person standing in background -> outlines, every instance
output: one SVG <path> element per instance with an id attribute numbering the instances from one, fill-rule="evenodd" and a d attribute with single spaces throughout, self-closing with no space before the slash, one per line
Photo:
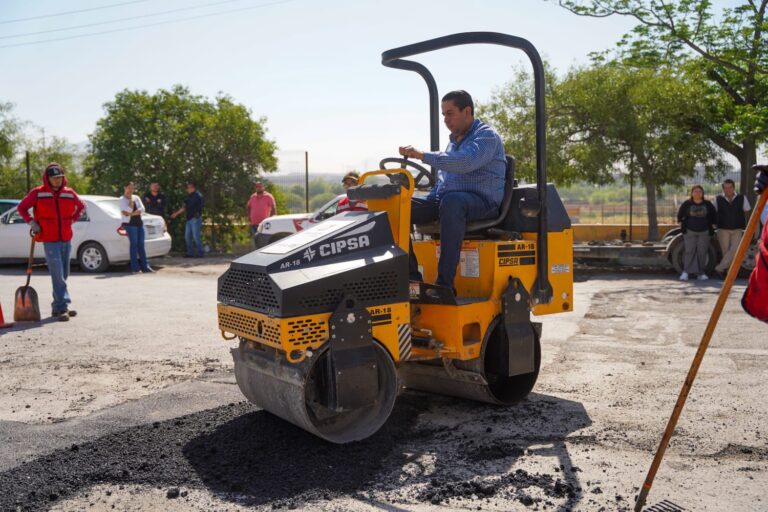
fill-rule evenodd
<path id="1" fill-rule="evenodd" d="M 260 224 L 267 218 L 276 214 L 276 202 L 273 196 L 268 192 L 266 192 L 262 182 L 259 181 L 255 183 L 255 192 L 251 195 L 247 204 L 247 212 L 249 217 L 251 237 L 256 245 L 256 235 Z"/>
<path id="2" fill-rule="evenodd" d="M 31 190 L 18 205 L 17 212 L 30 225 L 30 230 L 37 242 L 42 242 L 44 246 L 46 262 L 51 276 L 53 288 L 52 317 L 56 317 L 61 321 L 68 321 L 70 317 L 76 316 L 77 312 L 68 307 L 71 302 L 66 282 L 70 272 L 71 241 L 73 234 L 72 224 L 80 218 L 86 207 L 74 190 L 68 187 L 63 167 L 57 163 L 49 163 L 42 176 L 43 184 Z M 27 212 L 33 207 L 34 220 Z"/>
<path id="3" fill-rule="evenodd" d="M 182 207 L 171 215 L 171 219 L 174 219 L 182 213 L 186 213 L 185 235 L 186 249 L 185 257 L 195 257 L 202 258 L 204 254 L 202 242 L 202 214 L 204 206 L 204 199 L 202 195 L 196 188 L 195 183 L 189 182 L 186 186 L 187 196 Z"/>
<path id="4" fill-rule="evenodd" d="M 735 193 L 735 184 L 733 180 L 727 178 L 722 184 L 723 194 L 716 197 L 713 205 L 716 210 L 717 238 L 723 255 L 721 260 L 715 268 L 715 272 L 721 277 L 725 276 L 735 255 L 739 243 L 746 225 L 746 214 L 751 208 L 746 196 Z"/>
<path id="5" fill-rule="evenodd" d="M 160 186 L 158 182 L 155 181 L 150 184 L 150 190 L 144 195 L 143 202 L 147 213 L 159 216 L 165 218 L 166 212 L 166 199 L 164 194 L 160 190 Z"/>
<path id="6" fill-rule="evenodd" d="M 716 220 L 716 212 L 712 203 L 705 199 L 703 186 L 699 185 L 694 185 L 691 190 L 691 197 L 680 206 L 677 217 L 684 236 L 684 246 L 683 271 L 679 279 L 686 282 L 691 274 L 697 275 L 697 280 L 705 280 L 709 279 L 705 272 L 710 242 L 710 238 L 714 232 L 714 224 Z"/>
<path id="7" fill-rule="evenodd" d="M 348 196 L 344 196 L 337 205 L 336 214 L 347 211 L 367 211 L 367 203 L 359 200 L 350 200 Z M 345 192 L 350 188 L 358 185 L 359 175 L 357 172 L 353 171 L 345 175 L 342 181 L 342 185 L 345 191 Z"/>
<path id="8" fill-rule="evenodd" d="M 154 273 L 153 269 L 149 267 L 145 250 L 145 233 L 141 216 L 145 212 L 145 208 L 138 196 L 134 194 L 134 183 L 130 181 L 124 184 L 124 194 L 119 197 L 119 205 L 122 217 L 122 225 L 128 235 L 130 246 L 129 250 L 131 271 L 135 274 L 138 274 L 140 270 L 146 273 Z"/>

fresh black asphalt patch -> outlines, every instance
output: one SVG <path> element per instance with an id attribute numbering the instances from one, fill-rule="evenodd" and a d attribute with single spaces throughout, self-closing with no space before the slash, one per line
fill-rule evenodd
<path id="1" fill-rule="evenodd" d="M 221 499 L 244 505 L 267 505 L 273 508 L 295 509 L 312 502 L 350 496 L 365 500 L 367 492 L 392 490 L 393 479 L 412 458 L 414 450 L 439 454 L 434 473 L 424 477 L 425 486 L 407 496 L 408 501 L 438 504 L 451 500 L 478 500 L 478 504 L 497 495 L 540 509 L 555 507 L 550 498 L 575 504 L 582 494 L 576 468 L 563 466 L 552 474 L 529 473 L 523 470 L 495 474 L 491 464 L 505 458 L 510 464 L 520 457 L 537 454 L 530 446 L 543 440 L 535 437 L 495 437 L 492 430 L 513 427 L 521 434 L 541 433 L 540 422 L 547 417 L 549 441 L 558 441 L 564 450 L 565 435 L 590 423 L 585 414 L 572 416 L 573 403 L 547 396 L 506 409 L 430 395 L 406 393 L 400 396 L 390 419 L 376 435 L 364 441 L 342 445 L 330 444 L 243 401 L 164 421 L 132 427 L 42 455 L 0 473 L 0 510 L 43 510 L 64 499 L 87 493 L 89 488 L 99 484 L 148 486 L 164 490 L 162 501 L 186 495 L 186 489 L 204 489 Z M 421 413 L 437 408 L 444 415 L 454 410 L 476 418 L 460 429 L 418 420 Z M 562 421 L 553 421 L 552 412 Z"/>

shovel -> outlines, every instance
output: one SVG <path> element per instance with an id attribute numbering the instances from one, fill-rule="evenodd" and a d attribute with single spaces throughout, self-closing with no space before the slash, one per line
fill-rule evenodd
<path id="1" fill-rule="evenodd" d="M 15 291 L 14 312 L 14 321 L 19 322 L 36 322 L 41 320 L 41 317 L 37 292 L 29 286 L 31 278 L 35 241 L 34 236 L 32 238 L 27 270 L 26 272 L 27 276 L 26 284 Z"/>

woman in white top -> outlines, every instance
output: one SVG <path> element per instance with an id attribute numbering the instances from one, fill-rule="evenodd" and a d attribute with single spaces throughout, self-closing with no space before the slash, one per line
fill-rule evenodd
<path id="1" fill-rule="evenodd" d="M 140 198 L 134 194 L 134 186 L 133 182 L 127 182 L 124 186 L 124 193 L 119 199 L 119 204 L 122 216 L 122 226 L 127 232 L 130 244 L 130 263 L 131 269 L 134 274 L 138 273 L 140 269 L 144 272 L 155 272 L 148 265 L 145 249 L 145 234 L 141 217 L 145 210 L 144 206 Z"/>

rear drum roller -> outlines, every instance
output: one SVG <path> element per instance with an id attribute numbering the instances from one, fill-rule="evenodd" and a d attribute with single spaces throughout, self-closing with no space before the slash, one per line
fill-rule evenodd
<path id="1" fill-rule="evenodd" d="M 326 347 L 321 349 L 297 364 L 289 363 L 273 349 L 242 340 L 239 348 L 232 350 L 235 366 L 235 375 L 239 388 L 250 401 L 269 412 L 315 435 L 331 442 L 340 444 L 363 439 L 373 435 L 387 420 L 393 408 L 398 389 L 397 373 L 392 359 L 384 347 L 375 342 L 378 377 L 378 393 L 373 403 L 358 408 L 339 411 L 326 407 L 324 398 L 327 394 L 325 375 L 329 352 Z"/>
<path id="2" fill-rule="evenodd" d="M 539 373 L 541 357 L 540 334 L 540 324 L 532 324 L 534 348 L 534 372 L 510 377 L 495 370 L 499 365 L 496 359 L 501 343 L 508 343 L 503 322 L 499 316 L 490 326 L 484 338 L 480 357 L 470 361 L 444 361 L 436 360 L 423 363 L 412 363 L 401 366 L 400 375 L 406 388 L 502 405 L 511 405 L 524 399 L 533 389 Z"/>
<path id="3" fill-rule="evenodd" d="M 491 334 L 483 348 L 483 366 L 484 376 L 488 384 L 488 389 L 495 403 L 508 405 L 516 403 L 524 399 L 532 390 L 537 380 L 540 368 L 541 356 L 540 334 L 536 327 L 533 327 L 534 339 L 534 372 L 511 377 L 494 373 L 491 369 L 494 365 L 490 354 L 497 354 L 499 350 L 495 350 L 494 344 L 499 344 L 507 342 L 503 324 L 499 321 L 491 332 Z"/>

